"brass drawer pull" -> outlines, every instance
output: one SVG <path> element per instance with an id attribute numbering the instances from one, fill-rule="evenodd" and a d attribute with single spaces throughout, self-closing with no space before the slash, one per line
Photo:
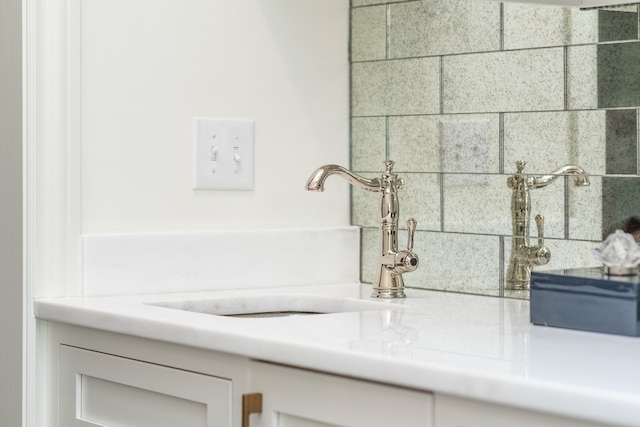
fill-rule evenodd
<path id="1" fill-rule="evenodd" d="M 262 413 L 262 393 L 252 393 L 250 394 L 243 394 L 242 407 L 242 427 L 249 427 L 249 418 L 250 414 L 255 413 Z"/>

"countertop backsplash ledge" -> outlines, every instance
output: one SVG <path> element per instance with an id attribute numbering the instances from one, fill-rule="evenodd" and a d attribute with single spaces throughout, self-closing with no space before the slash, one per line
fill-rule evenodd
<path id="1" fill-rule="evenodd" d="M 95 234 L 82 236 L 83 296 L 89 297 L 252 288 L 304 285 L 316 285 L 359 282 L 360 227 L 347 226 L 331 228 L 240 230 L 176 233 Z"/>

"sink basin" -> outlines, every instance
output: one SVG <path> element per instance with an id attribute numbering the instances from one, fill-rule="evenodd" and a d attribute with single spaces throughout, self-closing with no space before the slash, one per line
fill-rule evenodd
<path id="1" fill-rule="evenodd" d="M 224 316 L 230 317 L 243 318 L 265 318 L 282 317 L 301 316 L 308 315 L 327 314 L 329 313 L 288 310 L 288 311 L 257 312 L 228 314 Z"/>
<path id="2" fill-rule="evenodd" d="M 167 301 L 149 302 L 148 305 L 221 316 L 252 318 L 286 317 L 291 316 L 353 312 L 374 311 L 389 309 L 397 309 L 401 308 L 396 304 L 373 301 L 359 300 L 354 298 L 336 297 L 321 295 L 297 294 L 272 294 L 270 295 L 259 295 L 189 299 L 183 299 Z"/>

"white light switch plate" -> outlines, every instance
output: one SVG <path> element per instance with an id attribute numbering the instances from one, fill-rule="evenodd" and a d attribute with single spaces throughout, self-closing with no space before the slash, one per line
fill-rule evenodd
<path id="1" fill-rule="evenodd" d="M 242 119 L 218 119 L 197 117 L 193 119 L 194 137 L 194 189 L 210 190 L 254 190 L 254 120 Z"/>

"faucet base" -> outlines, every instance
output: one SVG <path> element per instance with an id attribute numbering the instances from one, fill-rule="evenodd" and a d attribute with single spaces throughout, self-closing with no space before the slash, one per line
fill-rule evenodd
<path id="1" fill-rule="evenodd" d="M 404 292 L 404 288 L 394 288 L 390 289 L 384 288 L 374 288 L 373 292 L 371 296 L 373 298 L 393 299 L 394 298 L 405 298 L 406 296 Z"/>
<path id="2" fill-rule="evenodd" d="M 524 249 L 521 248 L 528 249 L 527 245 L 520 248 L 512 249 L 512 258 L 510 261 L 505 282 L 506 282 L 506 290 L 528 290 L 530 287 L 530 283 L 532 267 L 522 262 L 518 258 L 514 256 L 514 251 L 520 252 Z"/>
<path id="3" fill-rule="evenodd" d="M 371 296 L 374 298 L 384 298 L 388 299 L 393 298 L 402 298 L 406 297 L 404 290 L 405 287 L 402 275 L 390 271 L 383 264 L 373 285 L 373 292 Z"/>
<path id="4" fill-rule="evenodd" d="M 528 281 L 507 281 L 506 285 L 506 289 L 509 290 L 529 290 L 530 288 L 530 282 Z"/>

